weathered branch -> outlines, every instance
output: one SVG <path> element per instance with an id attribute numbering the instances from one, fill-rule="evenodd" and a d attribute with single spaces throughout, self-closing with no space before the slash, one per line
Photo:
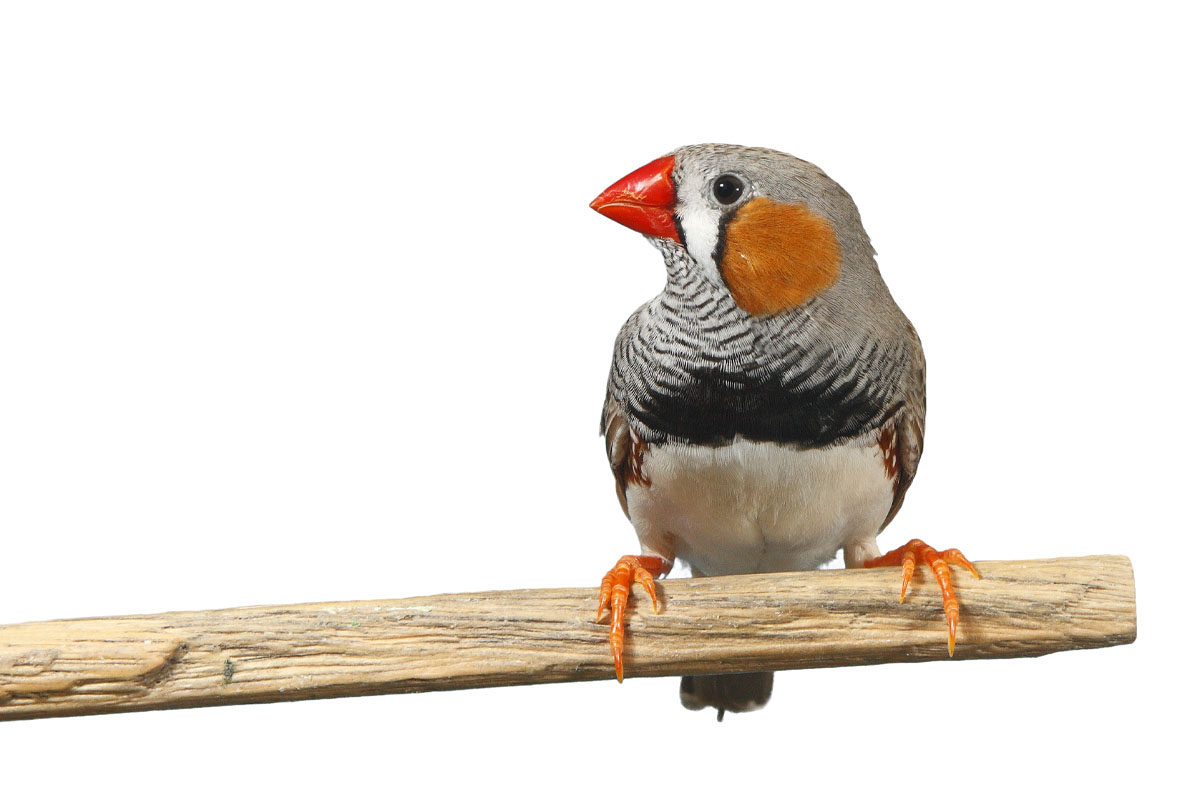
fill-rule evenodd
<path id="1" fill-rule="evenodd" d="M 0 625 L 0 720 L 614 678 L 603 625 L 593 623 L 597 591 L 587 588 L 457 594 L 381 601 L 339 602 Z M 946 635 L 937 583 L 919 569 L 907 602 L 898 604 L 899 569 L 843 570 L 663 581 L 664 613 L 655 616 L 637 588 L 628 625 L 625 675 L 632 677 L 824 667 L 946 659 Z M 1122 555 L 1036 561 L 980 562 L 982 581 L 958 571 L 956 580 L 963 609 L 954 659 L 1017 657 L 1130 643 L 1137 636 L 1132 566 Z"/>

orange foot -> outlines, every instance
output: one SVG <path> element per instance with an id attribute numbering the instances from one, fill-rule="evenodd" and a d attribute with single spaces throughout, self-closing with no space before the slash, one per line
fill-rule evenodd
<path id="1" fill-rule="evenodd" d="M 600 622 L 606 608 L 611 606 L 611 620 L 609 640 L 618 682 L 623 680 L 624 617 L 632 581 L 639 583 L 649 595 L 653 603 L 655 614 L 660 611 L 653 578 L 668 574 L 672 564 L 657 556 L 623 556 L 601 581 L 599 608 L 596 615 L 596 623 Z"/>
<path id="2" fill-rule="evenodd" d="M 942 591 L 944 611 L 948 628 L 948 650 L 951 657 L 954 653 L 956 630 L 959 619 L 960 607 L 951 581 L 950 564 L 968 569 L 976 578 L 980 577 L 974 565 L 957 549 L 937 551 L 919 539 L 913 539 L 905 545 L 880 556 L 864 562 L 863 567 L 903 566 L 903 574 L 900 601 L 904 601 L 909 583 L 915 570 L 917 558 L 921 558 L 932 570 Z"/>

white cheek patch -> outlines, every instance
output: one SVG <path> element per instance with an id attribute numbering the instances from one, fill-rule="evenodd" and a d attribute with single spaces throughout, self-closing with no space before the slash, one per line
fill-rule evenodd
<path id="1" fill-rule="evenodd" d="M 683 186 L 680 192 L 680 201 L 677 206 L 678 221 L 687 250 L 708 278 L 719 285 L 723 283 L 718 266 L 713 259 L 713 253 L 717 243 L 720 219 L 720 211 L 702 200 L 693 199 L 698 192 L 692 186 Z"/>

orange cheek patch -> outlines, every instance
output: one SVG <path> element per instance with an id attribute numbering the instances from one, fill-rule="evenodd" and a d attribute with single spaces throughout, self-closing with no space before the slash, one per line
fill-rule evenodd
<path id="1" fill-rule="evenodd" d="M 735 300 L 742 309 L 753 315 L 773 314 L 801 305 L 834 284 L 839 274 L 841 254 L 834 230 L 827 220 L 804 207 L 782 203 L 760 197 L 747 202 L 726 225 L 724 249 L 720 265 L 721 273 Z"/>

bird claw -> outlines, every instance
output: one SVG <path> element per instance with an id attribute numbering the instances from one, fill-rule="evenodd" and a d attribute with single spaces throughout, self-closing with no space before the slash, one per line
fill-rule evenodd
<path id="1" fill-rule="evenodd" d="M 954 652 L 957 626 L 960 616 L 960 606 L 954 590 L 949 567 L 953 565 L 968 569 L 976 578 L 981 577 L 974 565 L 957 549 L 953 548 L 942 551 L 936 550 L 919 539 L 913 539 L 905 545 L 866 562 L 862 565 L 867 568 L 890 566 L 901 566 L 903 570 L 900 594 L 900 602 L 904 601 L 918 558 L 924 561 L 931 569 L 941 589 L 948 632 L 948 651 L 951 658 Z"/>
<path id="2" fill-rule="evenodd" d="M 664 575 L 671 569 L 668 561 L 656 556 L 624 556 L 605 574 L 600 587 L 600 600 L 595 619 L 597 623 L 601 621 L 606 608 L 610 609 L 611 616 L 610 623 L 609 642 L 618 681 L 623 681 L 624 620 L 632 583 L 639 583 L 651 598 L 655 613 L 661 612 L 654 582 L 654 577 Z"/>

